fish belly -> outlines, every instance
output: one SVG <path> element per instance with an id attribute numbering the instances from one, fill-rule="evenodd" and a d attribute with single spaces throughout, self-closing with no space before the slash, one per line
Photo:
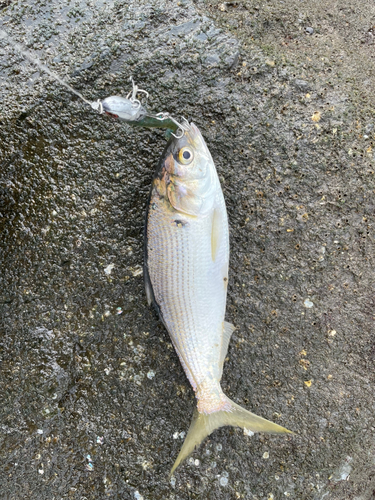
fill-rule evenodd
<path id="1" fill-rule="evenodd" d="M 223 338 L 223 324 L 225 315 L 229 252 L 229 238 L 227 218 L 224 199 L 221 190 L 216 193 L 214 208 L 211 213 L 203 217 L 195 217 L 180 213 L 171 208 L 169 204 L 155 193 L 151 198 L 147 223 L 147 265 L 155 299 L 166 327 L 194 390 L 204 382 L 218 380 L 220 376 L 219 362 Z M 212 248 L 212 229 L 215 210 L 219 212 L 221 224 L 219 229 L 214 254 Z"/>

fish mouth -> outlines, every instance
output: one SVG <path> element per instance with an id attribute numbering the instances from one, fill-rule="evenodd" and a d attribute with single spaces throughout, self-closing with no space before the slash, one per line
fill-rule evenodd
<path id="1" fill-rule="evenodd" d="M 192 139 L 194 139 L 199 135 L 201 135 L 199 130 L 197 126 L 192 122 L 191 121 L 189 131 L 189 135 L 190 135 Z"/>
<path id="2" fill-rule="evenodd" d="M 189 124 L 189 128 L 186 132 L 186 136 L 189 143 L 194 147 L 198 147 L 202 144 L 203 138 L 200 131 L 196 125 L 192 122 Z"/>

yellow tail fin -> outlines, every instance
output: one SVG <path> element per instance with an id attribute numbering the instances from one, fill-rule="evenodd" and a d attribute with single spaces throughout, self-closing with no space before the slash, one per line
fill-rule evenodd
<path id="1" fill-rule="evenodd" d="M 200 444 L 204 438 L 211 434 L 214 430 L 227 425 L 245 428 L 253 432 L 280 433 L 285 433 L 294 434 L 292 432 L 283 427 L 271 422 L 248 411 L 227 398 L 231 406 L 227 411 L 222 410 L 214 412 L 210 414 L 199 413 L 196 409 L 187 435 L 179 454 L 171 470 L 170 474 L 171 476 L 178 466 L 193 452 L 194 448 Z"/>

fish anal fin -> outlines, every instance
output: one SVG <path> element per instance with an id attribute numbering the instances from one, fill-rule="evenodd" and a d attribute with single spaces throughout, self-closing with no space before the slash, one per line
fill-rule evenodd
<path id="1" fill-rule="evenodd" d="M 189 366 L 187 362 L 188 361 L 185 361 L 184 357 L 180 352 L 176 345 L 172 342 L 176 351 L 177 354 L 180 360 L 180 362 L 191 385 L 194 391 L 198 390 L 197 389 L 197 384 L 192 374 L 192 371 Z"/>
<path id="2" fill-rule="evenodd" d="M 221 379 L 223 368 L 224 361 L 227 353 L 230 340 L 233 333 L 235 329 L 234 325 L 228 322 L 224 321 L 223 324 L 222 342 L 221 347 L 219 362 L 219 367 L 220 371 L 219 376 L 219 380 Z"/>

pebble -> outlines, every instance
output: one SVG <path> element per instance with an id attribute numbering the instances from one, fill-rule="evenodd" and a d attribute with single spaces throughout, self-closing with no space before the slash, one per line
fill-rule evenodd
<path id="1" fill-rule="evenodd" d="M 271 67 L 274 67 L 275 65 L 275 61 L 268 59 L 265 62 L 265 64 Z"/>
<path id="2" fill-rule="evenodd" d="M 255 435 L 253 434 L 255 433 L 250 430 L 245 428 L 244 427 L 244 432 L 243 430 L 244 435 L 251 436 Z"/>
<path id="3" fill-rule="evenodd" d="M 203 41 L 207 40 L 208 37 L 207 36 L 205 33 L 201 33 L 195 37 L 197 38 L 197 39 L 201 41 Z"/>
<path id="4" fill-rule="evenodd" d="M 309 299 L 305 299 L 304 304 L 305 307 L 308 308 L 312 308 L 314 306 L 313 301 L 312 303 Z"/>
<path id="5" fill-rule="evenodd" d="M 197 29 L 198 29 L 201 23 L 193 21 L 189 21 L 173 27 L 172 27 L 168 34 L 171 35 L 184 35 L 188 34 Z"/>
<path id="6" fill-rule="evenodd" d="M 113 264 L 109 264 L 104 270 L 104 272 L 108 275 L 110 275 L 115 265 L 116 264 L 111 263 Z"/>
<path id="7" fill-rule="evenodd" d="M 228 478 L 223 476 L 221 477 L 220 478 L 219 482 L 221 486 L 226 486 L 228 483 Z"/>
<path id="8" fill-rule="evenodd" d="M 143 275 L 143 268 L 140 266 L 136 266 L 132 271 L 132 273 L 133 277 L 137 277 L 138 276 Z"/>
<path id="9" fill-rule="evenodd" d="M 347 456 L 345 461 L 341 466 L 332 476 L 332 480 L 335 482 L 346 481 L 349 479 L 351 470 L 352 470 L 352 466 L 349 464 L 353 461 L 352 457 L 348 456 Z"/>
<path id="10" fill-rule="evenodd" d="M 149 378 L 150 380 L 154 378 L 155 376 L 155 372 L 151 370 L 147 373 L 148 380 Z"/>
<path id="11" fill-rule="evenodd" d="M 312 35 L 314 33 L 314 29 L 311 27 L 306 27 L 305 30 L 308 34 Z"/>
<path id="12" fill-rule="evenodd" d="M 204 64 L 208 67 L 216 65 L 218 65 L 220 61 L 220 59 L 219 55 L 215 54 L 211 54 L 207 56 L 204 62 Z"/>
<path id="13" fill-rule="evenodd" d="M 295 87 L 302 91 L 306 91 L 308 90 L 310 86 L 309 82 L 306 81 L 301 79 L 295 79 L 293 83 Z"/>

